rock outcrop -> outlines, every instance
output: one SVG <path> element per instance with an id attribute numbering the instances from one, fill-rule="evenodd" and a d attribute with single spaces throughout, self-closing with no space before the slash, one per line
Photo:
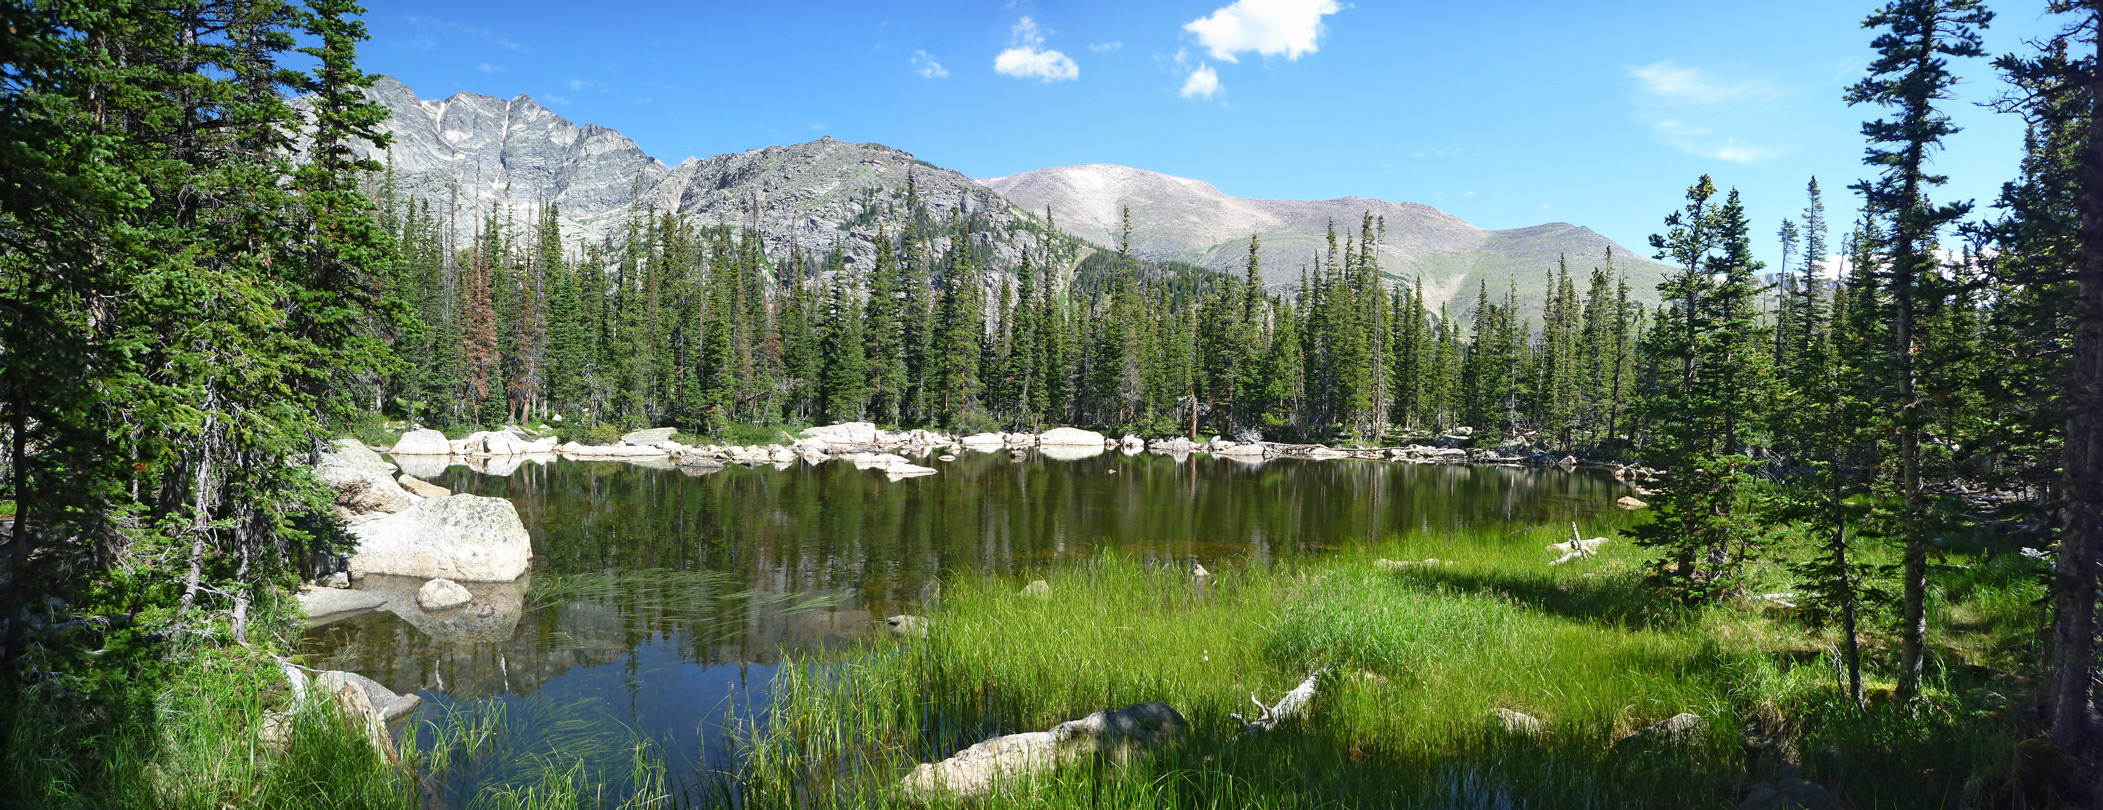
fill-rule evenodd
<path id="1" fill-rule="evenodd" d="M 396 468 L 363 445 L 349 438 L 335 441 L 331 450 L 319 454 L 313 469 L 318 478 L 337 493 L 336 503 L 348 516 L 401 512 L 421 499 L 409 493 L 394 478 Z"/>

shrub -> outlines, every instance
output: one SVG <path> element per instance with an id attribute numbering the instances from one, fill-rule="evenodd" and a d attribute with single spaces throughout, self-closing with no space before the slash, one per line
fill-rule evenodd
<path id="1" fill-rule="evenodd" d="M 593 425 L 583 431 L 582 438 L 583 443 L 590 445 L 608 445 L 616 443 L 622 434 L 618 427 L 610 424 L 601 422 Z"/>

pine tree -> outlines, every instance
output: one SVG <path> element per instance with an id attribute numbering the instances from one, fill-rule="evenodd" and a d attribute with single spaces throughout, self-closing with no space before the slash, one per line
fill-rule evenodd
<path id="1" fill-rule="evenodd" d="M 1948 68 L 1947 58 L 1982 56 L 1979 33 L 1993 17 L 1978 0 L 1894 0 L 1867 18 L 1863 27 L 1888 29 L 1871 43 L 1879 57 L 1869 66 L 1869 76 L 1848 89 L 1847 102 L 1892 107 L 1895 118 L 1865 122 L 1862 132 L 1871 144 L 1865 162 L 1879 170 L 1879 178 L 1852 186 L 1864 196 L 1865 207 L 1890 220 L 1880 287 L 1888 300 L 1890 325 L 1889 373 L 1896 395 L 1891 412 L 1896 436 L 1894 486 L 1901 501 L 1898 532 L 1904 547 L 1901 649 L 1896 695 L 1904 701 L 1917 696 L 1925 657 L 1929 508 L 1922 443 L 1927 424 L 1917 357 L 1922 340 L 1920 318 L 1946 295 L 1935 252 L 1938 232 L 1970 211 L 1969 203 L 1931 204 L 1927 192 L 1947 180 L 1928 171 L 1929 154 L 1958 129 L 1935 103 L 1951 98 L 1957 78 Z"/>
<path id="2" fill-rule="evenodd" d="M 1766 336 L 1756 322 L 1754 277 L 1761 265 L 1751 259 L 1750 228 L 1735 190 L 1718 205 L 1713 184 L 1705 174 L 1687 193 L 1687 206 L 1666 218 L 1666 233 L 1650 237 L 1659 259 L 1673 261 L 1680 269 L 1658 288 L 1668 302 L 1645 341 L 1644 353 L 1672 370 L 1647 391 L 1641 406 L 1656 432 L 1650 442 L 1668 475 L 1653 500 L 1655 519 L 1630 531 L 1638 543 L 1665 551 L 1669 588 L 1691 599 L 1710 599 L 1736 588 L 1736 571 L 1744 562 L 1756 537 L 1738 501 L 1750 479 L 1743 469 L 1751 462 L 1739 449 L 1745 439 L 1743 418 L 1764 394 L 1764 363 L 1769 356 Z"/>
<path id="3" fill-rule="evenodd" d="M 858 296 L 855 281 L 850 274 L 836 274 L 828 281 L 822 317 L 825 327 L 819 338 L 818 352 L 821 360 L 822 419 L 832 422 L 858 421 L 863 415 L 868 377 L 865 366 L 867 360 L 866 341 L 863 331 L 864 319 L 857 305 Z"/>
<path id="4" fill-rule="evenodd" d="M 2016 402 L 2001 422 L 2010 426 L 2011 455 L 2027 459 L 2020 482 L 2058 488 L 2057 503 L 2039 504 L 2059 517 L 2051 583 L 2053 645 L 2044 702 L 2049 741 L 2068 748 L 2093 750 L 2103 727 L 2098 686 L 2099 577 L 2103 577 L 2103 41 L 2098 38 L 2103 8 L 2092 2 L 2054 2 L 2049 10 L 2072 18 L 2033 55 L 1997 58 L 1996 66 L 2021 93 L 2001 103 L 2024 114 L 2029 126 L 2021 178 L 2003 188 L 2001 207 L 2008 215 L 1993 228 L 2003 252 L 1996 264 L 2006 282 L 1996 314 L 2004 313 L 1996 339 L 2020 347 L 1996 371 Z M 2047 437 L 2065 431 L 2055 454 Z"/>

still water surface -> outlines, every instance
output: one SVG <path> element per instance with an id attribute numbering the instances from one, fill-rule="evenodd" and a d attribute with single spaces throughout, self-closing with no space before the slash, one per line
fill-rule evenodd
<path id="1" fill-rule="evenodd" d="M 546 754 L 579 754 L 592 742 L 654 740 L 676 779 L 723 763 L 728 722 L 763 716 L 767 681 L 784 656 L 841 648 L 881 627 L 872 620 L 921 609 L 945 575 L 991 571 L 1023 581 L 1036 571 L 1112 549 L 1141 560 L 1209 567 L 1303 557 L 1402 532 L 1564 522 L 1608 510 L 1622 485 L 1601 471 L 1422 465 L 1356 460 L 1243 462 L 1114 453 L 1069 460 L 965 452 L 952 462 L 923 459 L 938 475 L 895 482 L 845 463 L 725 469 L 701 475 L 618 462 L 506 463 L 480 470 L 404 459 L 404 468 L 452 490 L 511 499 L 534 540 L 534 570 L 517 583 L 472 585 L 477 600 L 466 608 L 426 615 L 407 597 L 382 610 L 312 628 L 301 644 L 322 668 L 351 670 L 426 700 L 409 724 L 440 720 L 454 708 L 503 713 L 517 742 L 504 767 L 463 777 L 459 790 L 512 781 Z M 360 587 L 412 593 L 419 581 L 370 576 Z M 618 773 L 625 762 L 600 763 Z"/>

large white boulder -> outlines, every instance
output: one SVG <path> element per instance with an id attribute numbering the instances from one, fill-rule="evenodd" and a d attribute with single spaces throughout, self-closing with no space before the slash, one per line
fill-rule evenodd
<path id="1" fill-rule="evenodd" d="M 872 445 L 877 443 L 877 427 L 871 422 L 850 422 L 809 428 L 801 432 L 808 438 L 820 439 L 830 444 Z"/>
<path id="2" fill-rule="evenodd" d="M 378 513 L 397 513 L 417 502 L 418 498 L 402 488 L 394 478 L 395 467 L 355 440 L 343 439 L 335 442 L 332 448 L 319 454 L 313 470 L 321 482 L 336 492 L 336 504 L 354 516 Z"/>
<path id="3" fill-rule="evenodd" d="M 960 443 L 967 448 L 983 452 L 992 452 L 1002 448 L 1007 444 L 1004 435 L 997 433 L 981 433 L 963 437 Z"/>
<path id="4" fill-rule="evenodd" d="M 526 571 L 532 556 L 531 541 L 512 503 L 503 499 L 463 494 L 424 500 L 400 512 L 349 527 L 359 546 L 348 560 L 352 575 L 383 574 L 474 582 L 513 581 Z"/>
<path id="5" fill-rule="evenodd" d="M 390 452 L 395 455 L 428 455 L 443 456 L 452 454 L 450 443 L 440 431 L 429 429 L 417 429 L 404 434 L 399 438 Z"/>
<path id="6" fill-rule="evenodd" d="M 1105 448 L 1106 440 L 1102 434 L 1092 431 L 1062 427 L 1046 431 L 1038 437 L 1038 446 L 1058 447 L 1078 447 L 1091 446 L 1097 448 Z"/>

